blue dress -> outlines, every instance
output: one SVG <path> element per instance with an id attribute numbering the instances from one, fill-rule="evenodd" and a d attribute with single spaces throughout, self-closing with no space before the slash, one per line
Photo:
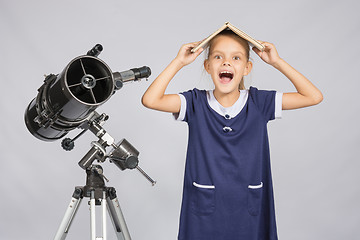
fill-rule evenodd
<path id="1" fill-rule="evenodd" d="M 240 112 L 234 116 L 227 115 L 223 116 L 214 110 L 209 104 L 206 91 L 196 89 L 181 93 L 186 98 L 186 109 L 184 119 L 188 124 L 189 130 L 187 156 L 186 161 L 178 240 L 276 240 L 277 236 L 273 195 L 267 127 L 267 121 L 275 119 L 275 91 L 265 91 L 251 87 L 248 92 L 248 96 Z"/>

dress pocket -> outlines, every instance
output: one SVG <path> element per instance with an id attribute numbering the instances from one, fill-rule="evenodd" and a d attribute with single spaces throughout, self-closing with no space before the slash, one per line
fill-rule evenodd
<path id="1" fill-rule="evenodd" d="M 207 185 L 199 184 L 195 182 L 193 182 L 192 190 L 193 190 L 191 206 L 193 211 L 198 214 L 203 215 L 208 215 L 213 213 L 215 209 L 215 186 L 213 185 Z"/>
<path id="2" fill-rule="evenodd" d="M 248 210 L 251 216 L 256 216 L 259 214 L 261 206 L 261 202 L 263 190 L 263 184 L 262 182 L 258 185 L 249 185 L 248 188 Z"/>

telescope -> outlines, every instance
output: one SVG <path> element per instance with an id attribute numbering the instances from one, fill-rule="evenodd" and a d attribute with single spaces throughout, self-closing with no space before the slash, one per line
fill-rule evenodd
<path id="1" fill-rule="evenodd" d="M 151 74 L 150 68 L 146 66 L 140 68 L 136 68 L 121 72 L 112 72 L 105 62 L 97 57 L 103 48 L 99 43 L 95 47 L 88 51 L 87 55 L 77 57 L 70 62 L 61 73 L 57 75 L 51 74 L 46 76 L 44 83 L 38 90 L 38 96 L 32 100 L 27 109 L 25 115 L 25 122 L 27 127 L 31 134 L 39 139 L 46 141 L 54 141 L 63 137 L 70 131 L 79 127 L 83 127 L 91 118 L 96 108 L 108 101 L 113 94 L 118 90 L 122 88 L 124 83 L 148 78 Z"/>
<path id="2" fill-rule="evenodd" d="M 43 141 L 52 142 L 63 138 L 61 145 L 63 149 L 69 151 L 73 149 L 75 140 L 89 130 L 99 139 L 91 143 L 91 148 L 78 163 L 80 167 L 86 171 L 87 177 L 86 185 L 82 187 L 76 187 L 68 209 L 54 239 L 64 240 L 80 203 L 82 197 L 89 197 L 91 205 L 91 236 L 93 240 L 97 239 L 95 232 L 95 205 L 102 205 L 104 212 L 107 205 L 118 239 L 130 240 L 131 239 L 116 197 L 116 192 L 114 188 L 105 186 L 104 179 L 108 182 L 100 165 L 92 164 L 96 160 L 101 163 L 108 159 L 121 170 L 137 168 L 153 186 L 156 182 L 149 177 L 138 165 L 139 151 L 133 146 L 125 138 L 116 143 L 114 138 L 102 127 L 109 118 L 107 114 L 99 114 L 95 110 L 110 99 L 114 94 L 123 87 L 125 83 L 139 81 L 150 76 L 151 72 L 150 68 L 145 66 L 120 72 L 112 72 L 108 65 L 97 57 L 103 49 L 102 45 L 97 44 L 84 55 L 74 58 L 64 69 L 61 73 L 47 75 L 35 98 L 29 104 L 24 115 L 26 127 L 33 136 Z M 80 133 L 73 138 L 64 138 L 73 129 L 81 129 Z M 106 219 L 103 212 L 103 226 L 106 225 Z M 106 231 L 104 230 L 102 239 L 106 240 Z M 111 151 L 107 153 L 106 147 L 112 147 Z"/>
<path id="3" fill-rule="evenodd" d="M 149 180 L 148 176 L 137 166 L 139 153 L 125 138 L 116 145 L 114 139 L 105 130 L 102 126 L 109 117 L 105 114 L 98 114 L 95 110 L 101 105 L 108 101 L 114 93 L 122 88 L 125 83 L 137 81 L 147 78 L 151 75 L 151 71 L 149 67 L 145 66 L 120 72 L 112 72 L 108 65 L 97 57 L 103 49 L 102 45 L 97 44 L 85 55 L 77 57 L 70 62 L 59 75 L 51 74 L 46 76 L 43 84 L 38 90 L 37 97 L 32 100 L 26 110 L 25 115 L 25 123 L 30 133 L 37 138 L 41 140 L 51 142 L 62 138 L 71 131 L 77 128 L 83 129 L 81 133 L 73 139 L 67 138 L 63 139 L 62 146 L 64 150 L 72 150 L 74 146 L 74 141 L 88 130 L 94 133 L 100 139 L 96 142 L 92 142 L 92 148 L 78 164 L 85 170 L 90 167 L 94 160 L 102 162 L 108 158 L 118 166 L 121 170 L 137 168 Z M 113 150 L 110 154 L 106 154 L 105 147 L 112 146 Z"/>

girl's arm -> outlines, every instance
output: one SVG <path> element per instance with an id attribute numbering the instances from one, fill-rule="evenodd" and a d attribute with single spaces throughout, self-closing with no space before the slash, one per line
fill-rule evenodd
<path id="1" fill-rule="evenodd" d="M 315 105 L 319 103 L 323 100 L 323 96 L 319 89 L 318 89 L 304 76 L 287 63 L 286 61 L 279 57 L 279 56 L 274 45 L 270 43 L 264 42 L 260 42 L 265 45 L 265 50 L 262 52 L 255 48 L 253 49 L 262 60 L 271 65 L 277 69 L 287 77 L 293 84 L 298 92 L 286 93 L 283 94 L 282 107 L 283 110 L 287 110 L 301 108 L 310 106 Z"/>
<path id="2" fill-rule="evenodd" d="M 169 64 L 161 74 L 157 77 L 144 94 L 142 98 L 142 104 L 146 107 L 156 110 L 174 113 L 179 113 L 181 104 L 180 97 L 176 94 L 165 94 L 166 89 L 168 85 L 173 78 L 180 69 L 185 66 L 191 63 L 199 56 L 203 49 L 199 49 L 196 53 L 191 53 L 191 49 L 199 43 L 190 43 L 182 46 L 174 60 Z"/>

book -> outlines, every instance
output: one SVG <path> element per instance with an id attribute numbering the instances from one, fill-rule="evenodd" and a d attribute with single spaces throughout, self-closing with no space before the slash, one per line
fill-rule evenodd
<path id="1" fill-rule="evenodd" d="M 221 32 L 225 30 L 230 30 L 232 31 L 239 36 L 244 39 L 247 40 L 250 45 L 255 47 L 261 51 L 264 51 L 265 47 L 265 46 L 255 39 L 244 32 L 237 28 L 229 22 L 226 22 L 226 23 L 212 34 L 200 42 L 198 46 L 194 47 L 191 51 L 191 52 L 195 52 L 200 48 L 205 48 L 206 46 L 210 41 L 212 39 L 216 36 Z"/>

